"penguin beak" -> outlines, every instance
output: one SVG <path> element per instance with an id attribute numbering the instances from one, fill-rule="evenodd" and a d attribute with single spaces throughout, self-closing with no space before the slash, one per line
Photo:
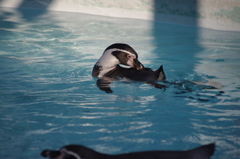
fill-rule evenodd
<path id="1" fill-rule="evenodd" d="M 130 56 L 125 64 L 126 65 L 131 66 L 131 67 L 136 69 L 139 70 L 144 69 L 144 67 L 138 60 L 135 56 Z"/>
<path id="2" fill-rule="evenodd" d="M 139 59 L 134 59 L 133 62 L 133 66 L 132 67 L 138 70 L 140 70 L 144 69 L 144 66 L 137 60 Z"/>

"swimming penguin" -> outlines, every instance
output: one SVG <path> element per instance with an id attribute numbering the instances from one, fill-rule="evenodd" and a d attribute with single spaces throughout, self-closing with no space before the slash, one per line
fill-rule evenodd
<path id="1" fill-rule="evenodd" d="M 189 150 L 183 151 L 158 151 L 160 150 L 152 151 L 132 152 L 123 154 L 111 155 L 100 153 L 93 150 L 84 146 L 78 145 L 68 145 L 63 147 L 58 151 L 50 150 L 46 150 L 42 151 L 41 155 L 44 157 L 54 159 L 210 159 L 210 158 L 213 154 L 215 150 L 215 145 L 216 144 L 212 143 L 210 144 L 201 146 L 197 148 Z"/>
<path id="2" fill-rule="evenodd" d="M 166 86 L 156 83 L 154 83 L 154 81 L 165 80 L 166 78 L 164 71 L 162 66 L 160 66 L 158 70 L 154 71 L 153 70 L 149 68 L 145 68 L 138 60 L 138 55 L 134 49 L 130 46 L 126 44 L 120 43 L 115 43 L 106 48 L 100 58 L 93 67 L 92 74 L 93 77 L 98 77 L 97 86 L 102 90 L 108 93 L 111 93 L 112 91 L 110 87 L 110 83 L 111 83 L 118 78 L 126 78 L 132 80 L 139 81 L 143 81 L 157 88 L 162 88 Z M 132 68 L 127 68 L 120 66 L 120 64 L 129 66 Z"/>

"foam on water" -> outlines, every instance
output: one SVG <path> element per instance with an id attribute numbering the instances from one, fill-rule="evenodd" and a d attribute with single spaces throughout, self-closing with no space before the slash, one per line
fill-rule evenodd
<path id="1" fill-rule="evenodd" d="M 217 148 L 213 159 L 222 159 L 226 158 L 237 159 L 240 154 L 240 92 L 239 72 L 240 64 L 240 32 L 224 32 L 197 28 L 193 27 L 138 20 L 107 18 L 81 14 L 37 11 L 29 10 L 14 10 L 1 8 L 0 15 L 1 19 L 0 32 L 0 140 L 0 158 L 8 159 L 17 158 L 41 158 L 40 153 L 44 148 L 57 149 L 66 144 L 81 144 L 92 148 L 101 152 L 114 154 L 135 151 L 160 149 L 165 150 L 185 150 L 216 141 Z M 167 84 L 168 88 L 164 90 L 159 90 L 144 83 L 125 80 L 116 81 L 110 85 L 114 92 L 109 94 L 99 90 L 96 85 L 96 79 L 91 76 L 92 67 L 100 56 L 106 47 L 115 42 L 129 43 L 138 53 L 140 61 L 147 67 L 156 69 L 163 64 L 168 81 L 180 84 L 176 85 Z M 219 83 L 225 87 L 216 89 L 208 85 L 199 85 L 192 81 L 205 82 L 210 81 Z"/>

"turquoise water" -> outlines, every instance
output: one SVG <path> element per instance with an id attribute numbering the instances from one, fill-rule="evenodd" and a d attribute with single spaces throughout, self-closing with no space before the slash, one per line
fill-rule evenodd
<path id="1" fill-rule="evenodd" d="M 81 14 L 37 11 L 29 10 L 14 10 L 1 8 L 0 13 L 0 141 L 0 158 L 9 159 L 23 159 L 42 158 L 39 153 L 44 149 L 57 149 L 66 144 L 81 144 L 101 152 L 112 154 L 146 150 L 187 150 L 207 143 L 215 142 L 217 146 L 213 159 L 238 159 L 240 155 L 240 32 L 227 32 L 202 29 L 194 27 L 139 20 L 108 18 Z M 96 85 L 96 79 L 91 76 L 92 67 L 100 56 L 105 48 L 115 42 L 120 42 L 129 44 L 138 52 L 140 61 L 147 67 L 156 69 L 163 64 L 168 81 L 178 83 L 182 85 L 171 85 L 165 90 L 156 89 L 144 83 L 125 80 L 115 81 L 111 86 L 114 93 L 108 94 L 98 89 Z M 206 81 L 210 80 L 220 83 L 225 87 L 219 89 L 195 84 L 190 81 Z"/>

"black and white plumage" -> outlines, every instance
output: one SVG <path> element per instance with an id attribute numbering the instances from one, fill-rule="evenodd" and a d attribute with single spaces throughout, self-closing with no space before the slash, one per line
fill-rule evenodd
<path id="1" fill-rule="evenodd" d="M 149 68 L 145 68 L 138 59 L 138 55 L 134 49 L 130 46 L 126 44 L 120 43 L 115 43 L 106 48 L 99 60 L 96 63 L 93 68 L 92 72 L 92 76 L 94 77 L 98 77 L 99 79 L 97 82 L 97 86 L 102 90 L 103 90 L 108 93 L 111 93 L 112 91 L 110 87 L 110 83 L 114 81 L 117 78 L 126 78 L 132 80 L 139 81 L 143 81 L 152 85 L 157 88 L 161 88 L 165 86 L 163 85 L 155 83 L 154 82 L 154 81 L 165 80 L 166 78 L 164 71 L 162 66 L 160 66 L 158 70 L 154 71 L 153 70 Z M 120 66 L 120 64 L 129 66 L 132 68 L 127 68 Z"/>
<path id="2" fill-rule="evenodd" d="M 214 154 L 215 148 L 215 144 L 213 143 L 211 144 L 205 145 L 198 147 L 194 149 L 183 151 L 162 151 L 158 150 L 154 151 L 149 151 L 135 152 L 120 154 L 114 155 L 110 155 L 97 152 L 91 149 L 84 146 L 78 145 L 68 145 L 63 147 L 58 151 L 50 150 L 46 150 L 42 151 L 41 155 L 44 157 L 54 159 L 210 159 L 213 154 Z"/>
<path id="3" fill-rule="evenodd" d="M 117 75 L 117 73 L 121 73 L 121 71 L 126 71 L 129 69 L 125 68 L 119 72 L 118 68 L 119 64 L 130 66 L 135 69 L 138 70 L 140 70 L 144 68 L 142 64 L 138 61 L 138 56 L 136 52 L 133 48 L 126 44 L 117 43 L 111 45 L 105 49 L 102 55 L 95 65 L 94 66 L 92 72 L 92 76 L 96 77 L 111 76 L 111 73 L 109 72 L 116 73 L 113 75 Z"/>

